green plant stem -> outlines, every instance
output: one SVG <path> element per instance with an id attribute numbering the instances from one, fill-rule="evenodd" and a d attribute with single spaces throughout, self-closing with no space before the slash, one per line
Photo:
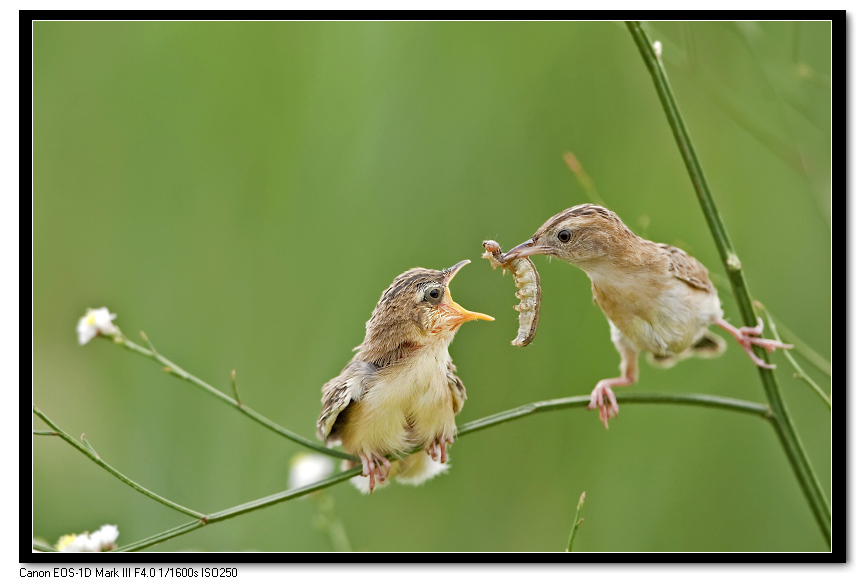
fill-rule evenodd
<path id="1" fill-rule="evenodd" d="M 362 472 L 362 467 L 358 466 L 309 485 L 269 496 L 205 516 L 198 520 L 181 525 L 117 549 L 115 551 L 137 551 L 171 539 L 204 526 L 302 496 L 329 487 L 358 475 Z M 751 402 L 706 395 L 624 394 L 617 398 L 619 404 L 668 404 L 691 405 L 736 411 L 770 419 L 770 413 L 767 406 Z M 536 413 L 571 408 L 587 406 L 590 396 L 579 396 L 531 403 L 464 424 L 458 428 L 457 437 L 463 437 L 471 433 Z M 420 451 L 420 447 L 408 453 Z"/>
<path id="2" fill-rule="evenodd" d="M 811 364 L 821 372 L 831 379 L 831 363 L 821 355 L 807 343 L 795 334 L 780 321 L 775 318 L 774 321 L 784 338 L 790 343 L 794 345 L 796 350 L 802 358 Z M 729 282 L 717 273 L 710 272 L 710 277 L 718 289 L 723 291 L 731 296 L 733 295 Z M 761 309 L 765 311 L 766 309 L 761 303 Z M 790 354 L 788 350 L 783 354 Z"/>
<path id="3" fill-rule="evenodd" d="M 189 522 L 117 549 L 113 552 L 140 550 L 208 525 L 220 522 L 243 514 L 302 496 L 347 480 L 361 473 L 362 467 L 358 466 L 351 469 L 331 476 L 325 479 L 300 488 L 286 491 L 233 507 L 207 516 L 203 519 Z"/>
<path id="4" fill-rule="evenodd" d="M 33 549 L 41 552 L 58 552 L 57 549 L 44 543 L 35 541 L 31 544 Z"/>
<path id="5" fill-rule="evenodd" d="M 787 327 L 781 322 L 776 320 L 776 324 L 785 339 L 794 345 L 797 352 L 806 360 L 831 379 L 831 363 L 807 344 L 807 343 L 797 336 Z"/>
<path id="6" fill-rule="evenodd" d="M 584 504 L 586 494 L 584 490 L 579 499 L 577 507 L 576 514 L 574 522 L 569 539 L 566 549 L 566 552 L 572 552 L 575 538 L 579 526 L 583 521 L 580 517 L 581 510 Z"/>
<path id="7" fill-rule="evenodd" d="M 93 450 L 80 443 L 67 434 L 54 423 L 33 403 L 33 412 L 47 424 L 52 428 L 56 435 L 80 451 L 94 462 L 124 483 L 143 494 L 173 509 L 201 520 L 204 515 L 167 499 L 147 489 L 130 479 L 107 463 L 100 458 Z"/>
<path id="8" fill-rule="evenodd" d="M 650 41 L 639 22 L 627 22 L 627 26 L 649 71 L 688 172 L 731 283 L 733 293 L 746 326 L 756 326 L 757 318 L 746 283 L 741 263 L 734 249 L 717 209 L 660 59 L 656 57 Z M 758 368 L 772 414 L 772 421 L 785 452 L 827 543 L 831 546 L 831 513 L 828 501 L 819 483 L 781 396 L 774 374 L 771 369 Z M 756 347 L 764 361 L 767 355 L 762 347 Z"/>
<path id="9" fill-rule="evenodd" d="M 318 513 L 316 520 L 316 528 L 325 531 L 329 538 L 335 552 L 351 552 L 352 548 L 345 528 L 342 522 L 338 517 L 334 507 L 335 503 L 332 497 L 325 492 L 318 492 L 308 497 Z"/>
<path id="10" fill-rule="evenodd" d="M 569 168 L 574 174 L 578 181 L 586 192 L 589 199 L 592 203 L 605 207 L 609 206 L 603 201 L 595 187 L 593 181 L 574 154 L 569 151 L 564 154 L 563 158 Z"/>
<path id="11" fill-rule="evenodd" d="M 831 400 L 820 387 L 801 367 L 792 354 L 790 350 L 783 351 L 785 356 L 794 368 L 796 372 L 794 376 L 802 379 L 818 396 L 831 411 Z M 761 303 L 758 307 L 763 311 L 770 329 L 776 340 L 781 341 L 781 337 L 771 315 L 765 307 Z"/>
<path id="12" fill-rule="evenodd" d="M 208 393 L 236 409 L 265 427 L 286 438 L 315 451 L 333 457 L 358 461 L 357 457 L 347 453 L 329 448 L 305 438 L 281 426 L 260 414 L 249 407 L 221 392 L 202 380 L 189 373 L 161 355 L 154 348 L 148 349 L 131 342 L 124 336 L 120 335 L 109 339 L 133 352 L 153 359 L 165 366 L 167 371 L 203 389 Z"/>
<path id="13" fill-rule="evenodd" d="M 771 415 L 768 407 L 762 404 L 710 395 L 691 394 L 675 395 L 647 393 L 625 393 L 616 397 L 619 404 L 666 404 L 698 406 L 723 409 L 756 415 L 769 419 Z M 479 430 L 537 413 L 584 406 L 588 405 L 591 396 L 576 396 L 557 399 L 534 402 L 509 410 L 500 412 L 465 424 L 458 428 L 458 436 L 462 437 Z"/>

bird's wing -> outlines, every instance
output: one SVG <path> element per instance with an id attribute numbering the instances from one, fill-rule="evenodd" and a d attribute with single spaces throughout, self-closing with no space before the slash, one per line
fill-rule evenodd
<path id="1" fill-rule="evenodd" d="M 659 244 L 661 249 L 670 260 L 670 271 L 673 276 L 682 281 L 695 288 L 710 292 L 714 289 L 708 275 L 708 270 L 697 260 L 680 249 L 676 247 L 664 244 Z"/>
<path id="2" fill-rule="evenodd" d="M 455 374 L 456 370 L 456 367 L 450 357 L 447 364 L 447 382 L 453 398 L 453 408 L 455 414 L 459 413 L 462 408 L 467 397 L 466 389 L 460 378 Z"/>
<path id="3" fill-rule="evenodd" d="M 338 376 L 326 383 L 322 389 L 322 410 L 317 422 L 318 436 L 328 444 L 339 443 L 339 434 L 331 433 L 338 416 L 354 401 L 358 401 L 367 389 L 370 378 L 378 369 L 374 364 L 356 360 L 349 363 Z"/>

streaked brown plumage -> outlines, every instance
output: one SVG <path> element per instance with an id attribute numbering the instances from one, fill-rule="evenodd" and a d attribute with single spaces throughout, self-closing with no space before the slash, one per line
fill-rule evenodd
<path id="1" fill-rule="evenodd" d="M 643 239 L 631 232 L 613 211 L 592 204 L 583 204 L 562 211 L 545 222 L 531 239 L 511 250 L 504 256 L 505 260 L 536 254 L 544 254 L 562 259 L 584 270 L 592 281 L 593 298 L 608 318 L 612 339 L 621 356 L 620 377 L 600 380 L 593 391 L 589 409 L 597 407 L 605 427 L 609 418 L 619 412 L 612 387 L 629 385 L 637 381 L 638 373 L 637 357 L 640 351 L 648 352 L 652 361 L 662 366 L 670 366 L 682 358 L 693 354 L 710 356 L 720 354 L 726 348 L 723 340 L 706 329 L 712 323 L 730 332 L 758 366 L 773 368 L 752 352 L 751 345 L 759 345 L 769 351 L 792 346 L 757 337 L 762 331 L 762 322 L 755 328 L 737 328 L 724 320 L 718 296 L 705 267 L 681 249 Z"/>
<path id="2" fill-rule="evenodd" d="M 361 458 L 366 479 L 355 480 L 355 485 L 364 492 L 371 492 L 378 481 L 383 484 L 391 473 L 402 482 L 419 484 L 447 468 L 447 445 L 453 442 L 456 430 L 455 416 L 461 409 L 466 398 L 465 386 L 455 373 L 456 369 L 448 352 L 448 347 L 460 325 L 472 319 L 493 320 L 490 316 L 465 310 L 452 300 L 448 284 L 460 268 L 470 262 L 466 260 L 442 271 L 417 268 L 411 269 L 398 276 L 383 293 L 366 327 L 366 336 L 357 353 L 341 374 L 323 386 L 322 411 L 317 423 L 319 437 L 329 445 L 342 443 L 344 450 Z M 392 454 L 402 456 L 419 445 L 423 450 L 392 463 L 385 457 Z"/>

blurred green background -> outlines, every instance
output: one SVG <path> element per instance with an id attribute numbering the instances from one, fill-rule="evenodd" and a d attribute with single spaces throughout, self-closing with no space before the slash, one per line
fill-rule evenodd
<path id="1" fill-rule="evenodd" d="M 286 427 L 313 438 L 322 387 L 350 359 L 383 288 L 409 267 L 443 268 L 470 257 L 451 288 L 457 302 L 498 319 L 464 325 L 450 349 L 470 395 L 458 423 L 538 400 L 590 393 L 597 380 L 617 374 L 619 360 L 585 274 L 566 263 L 538 260 L 544 299 L 535 343 L 522 350 L 509 345 L 517 329 L 513 283 L 480 259 L 482 239 L 496 238 L 506 249 L 528 238 L 550 215 L 590 199 L 561 158 L 569 150 L 579 159 L 606 204 L 641 236 L 685 248 L 716 274 L 724 271 L 647 71 L 625 26 L 613 23 L 143 23 L 35 22 L 34 27 L 34 402 L 69 434 L 85 436 L 103 458 L 148 488 L 203 513 L 216 511 L 284 490 L 290 457 L 302 450 L 145 359 L 98 339 L 80 348 L 74 328 L 87 307 L 108 306 L 133 342 L 144 329 L 161 354 L 230 394 L 229 372 L 236 368 L 241 400 Z M 825 544 L 771 426 L 753 417 L 701 408 L 625 405 L 607 432 L 594 412 L 578 409 L 540 414 L 464 437 L 453 446 L 451 472 L 418 488 L 394 485 L 364 498 L 347 483 L 328 490 L 354 549 L 372 551 L 563 551 L 580 494 L 588 492 L 575 548 L 582 551 L 822 551 Z M 649 23 L 646 32 L 663 43 L 663 59 L 724 220 L 743 263 L 752 294 L 826 359 L 830 354 L 830 23 Z M 117 523 L 122 546 L 189 520 L 126 487 L 55 437 L 33 438 L 34 534 L 54 543 L 60 535 Z M 329 551 L 332 542 L 315 524 L 315 506 L 303 498 L 217 524 L 159 545 L 152 550 Z M 640 383 L 623 391 L 702 393 L 766 402 L 751 360 L 733 343 L 719 360 L 688 360 L 665 372 L 641 363 Z M 823 487 L 830 490 L 830 414 L 781 356 L 773 355 L 781 387 Z M 742 324 L 734 299 L 721 292 L 729 320 Z M 827 391 L 830 380 L 805 365 Z"/>

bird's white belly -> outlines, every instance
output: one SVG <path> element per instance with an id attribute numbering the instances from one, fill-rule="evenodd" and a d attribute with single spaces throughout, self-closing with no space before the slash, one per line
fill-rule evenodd
<path id="1" fill-rule="evenodd" d="M 637 350 L 651 352 L 658 355 L 669 355 L 679 353 L 691 346 L 699 337 L 711 322 L 713 317 L 722 314 L 717 294 L 706 292 L 697 292 L 680 281 L 673 281 L 671 285 L 661 287 L 636 281 L 626 286 L 619 284 L 614 291 L 605 286 L 598 290 L 598 282 L 595 282 L 595 299 L 609 319 Z"/>
<path id="2" fill-rule="evenodd" d="M 351 441 L 358 451 L 375 452 L 404 452 L 421 445 L 427 445 L 439 436 L 454 434 L 455 426 L 452 398 L 447 382 L 447 351 L 440 354 L 426 354 L 410 360 L 404 364 L 382 371 L 381 376 L 358 404 L 358 410 L 353 415 L 344 442 Z"/>

